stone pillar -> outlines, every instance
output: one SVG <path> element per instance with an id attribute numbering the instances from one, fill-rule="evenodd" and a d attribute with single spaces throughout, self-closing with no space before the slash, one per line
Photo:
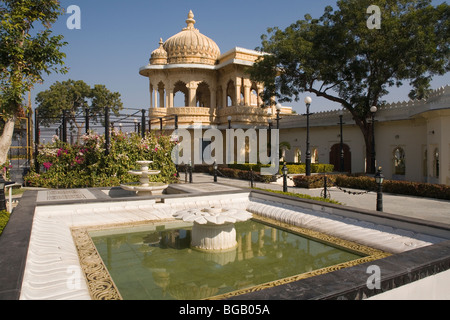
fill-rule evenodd
<path id="1" fill-rule="evenodd" d="M 174 106 L 174 96 L 173 89 L 169 89 L 168 92 L 168 100 L 167 107 L 169 108 L 173 108 Z"/>
<path id="2" fill-rule="evenodd" d="M 250 96 L 251 90 L 251 81 L 247 79 L 245 79 L 244 82 L 244 105 L 246 106 L 250 106 L 251 102 Z"/>
<path id="3" fill-rule="evenodd" d="M 216 93 L 217 89 L 216 88 L 212 88 L 210 91 L 210 109 L 213 110 L 216 108 Z"/>
<path id="4" fill-rule="evenodd" d="M 150 108 L 153 108 L 153 87 L 150 81 L 149 91 L 150 93 Z"/>
<path id="5" fill-rule="evenodd" d="M 225 108 L 227 107 L 227 88 L 226 86 L 222 86 L 222 107 Z"/>
<path id="6" fill-rule="evenodd" d="M 236 106 L 239 106 L 241 102 L 241 86 L 242 82 L 241 78 L 236 78 L 235 93 L 235 102 Z"/>
<path id="7" fill-rule="evenodd" d="M 187 85 L 188 89 L 188 96 L 189 94 L 188 101 L 188 106 L 191 107 L 195 107 L 196 105 L 196 92 L 198 85 L 196 82 L 191 82 Z"/>
<path id="8" fill-rule="evenodd" d="M 153 87 L 153 93 L 152 91 L 153 99 L 153 108 L 158 108 L 158 96 L 157 98 L 158 91 L 156 87 Z"/>
<path id="9" fill-rule="evenodd" d="M 164 108 L 162 107 L 166 106 L 165 101 L 165 92 L 164 88 L 161 88 L 158 90 L 159 94 L 159 107 Z"/>

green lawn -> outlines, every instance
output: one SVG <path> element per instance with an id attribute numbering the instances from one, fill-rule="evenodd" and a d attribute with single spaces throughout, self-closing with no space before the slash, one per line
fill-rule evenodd
<path id="1" fill-rule="evenodd" d="M 6 211 L 0 211 L 0 235 L 2 234 L 3 230 L 8 222 L 10 214 Z"/>

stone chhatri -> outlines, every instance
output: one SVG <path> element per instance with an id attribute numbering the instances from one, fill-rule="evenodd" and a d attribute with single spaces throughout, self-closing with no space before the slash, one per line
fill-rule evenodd
<path id="1" fill-rule="evenodd" d="M 167 52 L 168 58 L 168 63 L 199 63 L 211 65 L 215 65 L 217 60 L 220 55 L 220 50 L 217 44 L 213 40 L 199 32 L 199 30 L 194 27 L 195 22 L 193 13 L 191 10 L 188 15 L 188 19 L 186 21 L 187 27 L 182 29 L 182 31 L 168 39 L 163 45 L 164 50 Z"/>

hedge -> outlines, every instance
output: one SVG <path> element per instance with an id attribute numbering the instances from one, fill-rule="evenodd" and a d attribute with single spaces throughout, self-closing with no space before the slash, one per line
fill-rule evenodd
<path id="1" fill-rule="evenodd" d="M 244 180 L 251 180 L 251 171 L 247 170 L 243 170 L 223 167 L 221 167 L 217 170 L 219 170 L 219 176 L 223 176 L 231 178 L 241 179 Z M 253 180 L 256 182 L 261 182 L 268 183 L 274 181 L 275 181 L 275 176 L 271 175 L 262 175 L 258 173 L 260 172 L 254 171 L 253 172 Z"/>
<path id="2" fill-rule="evenodd" d="M 313 200 L 318 201 L 341 205 L 343 204 L 335 200 L 326 198 L 327 199 L 320 197 L 316 197 L 304 194 L 288 192 L 285 192 L 277 190 L 265 189 L 259 188 L 255 188 L 253 189 L 258 190 L 265 191 L 273 193 L 286 195 L 295 197 L 303 199 Z"/>
<path id="3" fill-rule="evenodd" d="M 320 173 L 333 172 L 335 166 L 331 164 L 327 164 L 311 163 L 311 173 Z M 253 164 L 229 164 L 228 167 L 230 168 L 242 170 L 250 170 L 251 167 L 255 171 L 260 172 L 261 167 L 268 167 L 271 165 Z M 286 166 L 288 169 L 288 174 L 301 174 L 306 172 L 306 164 L 288 164 L 287 162 Z M 283 163 L 279 163 L 279 174 L 282 174 Z"/>
<path id="4" fill-rule="evenodd" d="M 7 224 L 8 223 L 10 214 L 5 210 L 1 210 L 3 211 L 0 211 L 0 235 L 2 234 L 3 230 Z"/>
<path id="5" fill-rule="evenodd" d="M 320 188 L 324 187 L 324 183 L 323 181 L 324 175 L 316 175 L 310 176 L 301 175 L 293 177 L 293 180 L 295 187 L 311 189 L 309 188 Z M 330 187 L 334 186 L 336 181 L 336 175 L 327 175 L 327 186 Z"/>
<path id="6" fill-rule="evenodd" d="M 446 200 L 450 200 L 450 186 L 439 184 L 424 183 L 392 180 L 385 180 L 383 183 L 383 192 L 395 194 L 442 199 Z M 327 175 L 328 181 L 328 186 L 335 185 L 339 187 L 373 191 L 377 191 L 377 185 L 373 177 L 363 176 L 331 175 Z M 295 176 L 293 180 L 296 187 L 307 188 L 319 188 L 323 187 L 323 175 L 315 175 L 313 176 Z"/>

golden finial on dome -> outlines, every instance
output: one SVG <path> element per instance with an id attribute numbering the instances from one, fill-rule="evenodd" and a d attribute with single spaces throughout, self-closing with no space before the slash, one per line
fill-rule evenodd
<path id="1" fill-rule="evenodd" d="M 187 29 L 194 29 L 194 25 L 196 22 L 194 19 L 194 15 L 191 9 L 190 12 L 188 14 L 188 19 L 186 21 L 187 25 Z"/>

